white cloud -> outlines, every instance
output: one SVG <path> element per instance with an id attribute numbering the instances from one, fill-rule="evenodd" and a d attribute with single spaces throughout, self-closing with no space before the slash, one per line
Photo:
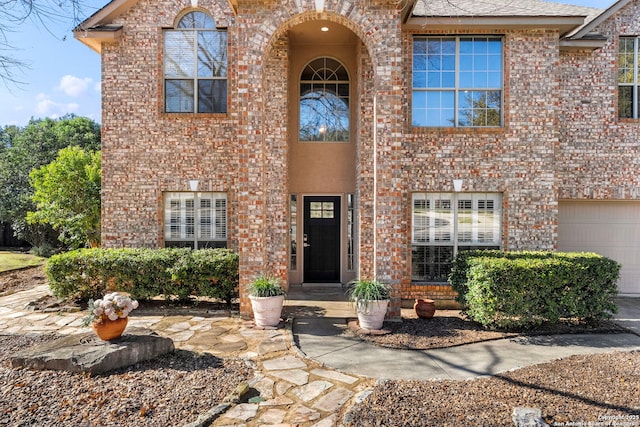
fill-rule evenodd
<path id="1" fill-rule="evenodd" d="M 41 93 L 36 96 L 37 103 L 34 111 L 40 116 L 45 117 L 57 118 L 69 113 L 75 113 L 79 109 L 79 105 L 76 103 L 59 103 L 52 100 L 48 95 Z"/>
<path id="2" fill-rule="evenodd" d="M 57 89 L 61 90 L 67 95 L 73 97 L 78 97 L 86 93 L 88 89 L 93 81 L 91 78 L 81 78 L 70 75 L 64 75 L 61 79 Z"/>

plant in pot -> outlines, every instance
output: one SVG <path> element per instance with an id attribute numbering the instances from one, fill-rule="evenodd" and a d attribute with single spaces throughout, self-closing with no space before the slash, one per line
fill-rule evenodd
<path id="1" fill-rule="evenodd" d="M 366 329 L 374 330 L 381 329 L 390 299 L 391 295 L 391 286 L 375 280 L 361 279 L 350 282 L 348 292 L 349 299 L 353 302 L 357 313 L 360 327 Z"/>
<path id="2" fill-rule="evenodd" d="M 125 295 L 115 292 L 104 295 L 103 299 L 90 300 L 88 304 L 88 311 L 82 322 L 82 326 L 87 326 L 91 325 L 100 339 L 107 341 L 115 339 L 120 337 L 127 326 L 129 313 L 138 307 L 138 302 Z"/>
<path id="3" fill-rule="evenodd" d="M 279 325 L 284 300 L 285 292 L 282 286 L 279 278 L 271 276 L 259 276 L 249 284 L 248 288 L 249 298 L 251 302 L 256 325 L 262 327 L 273 327 Z"/>

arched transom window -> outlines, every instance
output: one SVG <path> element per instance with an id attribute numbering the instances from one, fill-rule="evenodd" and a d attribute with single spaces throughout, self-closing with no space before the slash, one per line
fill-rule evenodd
<path id="1" fill-rule="evenodd" d="M 212 18 L 204 12 L 194 11 L 186 14 L 179 20 L 176 29 L 166 30 L 164 34 L 164 73 L 165 111 L 171 113 L 227 113 L 227 33 L 225 29 L 217 29 Z"/>
<path id="2" fill-rule="evenodd" d="M 299 140 L 307 142 L 349 142 L 349 77 L 346 68 L 338 61 L 334 59 L 323 57 L 311 61 L 303 70 L 300 81 L 300 123 Z"/>

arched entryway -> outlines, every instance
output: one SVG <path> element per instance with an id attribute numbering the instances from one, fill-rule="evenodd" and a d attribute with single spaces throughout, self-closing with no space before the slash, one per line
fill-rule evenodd
<path id="1" fill-rule="evenodd" d="M 290 208 L 289 284 L 312 283 L 346 283 L 357 276 L 358 227 L 357 214 L 357 163 L 359 140 L 359 113 L 362 108 L 359 90 L 360 84 L 362 43 L 352 31 L 340 24 L 326 20 L 316 20 L 302 23 L 290 28 L 287 34 L 289 52 L 287 98 L 289 115 L 287 123 L 288 164 Z"/>

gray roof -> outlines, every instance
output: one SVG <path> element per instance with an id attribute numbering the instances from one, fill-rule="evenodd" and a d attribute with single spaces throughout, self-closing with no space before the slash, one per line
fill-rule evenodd
<path id="1" fill-rule="evenodd" d="M 558 17 L 585 16 L 587 22 L 599 15 L 602 11 L 601 9 L 536 0 L 417 0 L 412 15 L 418 17 Z"/>

